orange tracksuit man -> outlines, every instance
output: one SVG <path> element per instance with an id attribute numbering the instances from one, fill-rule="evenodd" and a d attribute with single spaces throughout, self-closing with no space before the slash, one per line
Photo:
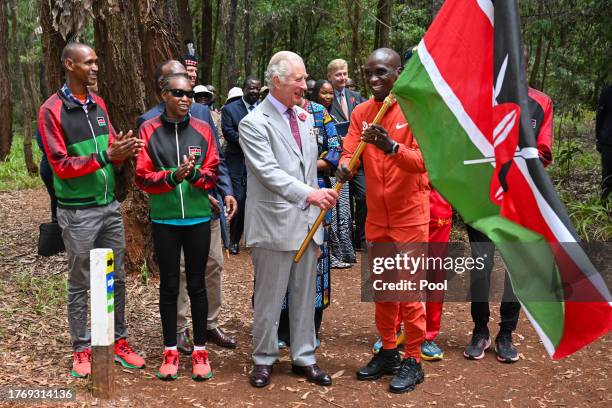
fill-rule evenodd
<path id="1" fill-rule="evenodd" d="M 367 145 L 361 158 L 364 166 L 366 182 L 366 199 L 368 210 L 366 222 L 366 239 L 371 242 L 423 243 L 428 241 L 430 187 L 422 155 L 399 106 L 396 102 L 387 112 L 380 124 L 387 130 L 389 137 L 400 144 L 397 154 L 387 155 L 373 145 Z M 404 345 L 405 353 L 404 358 L 412 357 L 420 362 L 420 345 L 425 337 L 426 323 L 423 302 L 375 302 L 375 321 L 385 349 L 392 349 L 396 347 L 396 318 L 401 309 L 406 337 Z M 369 127 L 383 103 L 371 99 L 356 107 L 352 113 L 349 131 L 344 141 L 341 164 L 347 165 L 360 141 L 362 131 Z"/>

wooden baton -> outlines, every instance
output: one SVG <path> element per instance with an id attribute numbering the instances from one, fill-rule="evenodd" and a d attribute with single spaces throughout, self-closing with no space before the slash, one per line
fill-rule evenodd
<path id="1" fill-rule="evenodd" d="M 304 240 L 294 258 L 295 263 L 299 262 L 314 235 L 323 221 L 327 210 L 322 209 L 313 226 Z M 389 108 L 395 103 L 395 97 L 390 93 L 385 99 L 372 124 L 378 124 L 384 116 Z M 349 163 L 348 168 L 352 173 L 358 162 L 363 151 L 368 144 L 362 140 L 358 145 Z M 339 193 L 344 184 L 339 182 L 334 186 L 334 190 Z"/>

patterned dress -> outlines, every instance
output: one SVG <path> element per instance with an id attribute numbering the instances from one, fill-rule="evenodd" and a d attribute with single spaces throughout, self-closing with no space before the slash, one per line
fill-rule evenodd
<path id="1" fill-rule="evenodd" d="M 336 169 L 342 150 L 339 139 L 337 135 L 334 123 L 327 111 L 322 105 L 306 100 L 302 108 L 306 110 L 313 115 L 314 121 L 314 134 L 317 139 L 318 150 L 319 154 L 318 158 L 327 161 Z M 315 300 L 315 310 L 324 310 L 330 303 L 331 286 L 330 275 L 330 250 L 329 241 L 330 235 L 329 226 L 332 220 L 333 209 L 327 212 L 324 222 L 324 241 L 320 247 L 321 254 L 317 261 L 316 291 Z M 331 188 L 335 182 L 331 176 L 335 170 L 318 173 L 318 183 L 320 188 Z M 287 309 L 287 295 L 283 302 L 283 310 Z"/>

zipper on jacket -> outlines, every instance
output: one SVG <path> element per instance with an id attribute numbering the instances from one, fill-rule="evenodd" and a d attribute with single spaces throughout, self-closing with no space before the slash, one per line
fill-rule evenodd
<path id="1" fill-rule="evenodd" d="M 175 140 L 176 144 L 177 160 L 177 168 L 181 165 L 179 148 L 178 135 L 178 123 L 175 123 Z M 178 186 L 181 206 L 182 217 L 184 220 L 185 216 L 184 205 L 182 187 L 181 182 Z"/>
<path id="2" fill-rule="evenodd" d="M 87 122 L 91 131 L 92 136 L 96 150 L 96 153 L 99 154 L 99 150 L 97 142 L 93 128 L 89 119 L 88 113 L 84 110 L 83 111 L 87 120 Z M 104 168 L 99 169 L 102 171 L 104 177 L 105 183 L 104 203 L 106 204 L 107 200 L 108 186 L 108 180 L 107 175 L 104 169 Z"/>

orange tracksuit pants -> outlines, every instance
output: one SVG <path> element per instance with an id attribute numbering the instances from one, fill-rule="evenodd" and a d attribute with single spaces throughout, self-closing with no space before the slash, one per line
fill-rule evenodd
<path id="1" fill-rule="evenodd" d="M 425 310 L 423 302 L 375 302 L 375 323 L 382 340 L 384 349 L 392 349 L 396 348 L 397 335 L 396 330 L 396 318 L 400 312 L 404 325 L 405 337 L 404 348 L 405 358 L 412 357 L 420 362 L 420 345 L 425 340 L 426 322 Z M 389 228 L 377 226 L 366 221 L 366 239 L 371 242 L 390 242 L 407 243 L 411 242 L 420 243 L 427 242 L 428 236 L 428 224 L 414 226 Z"/>

